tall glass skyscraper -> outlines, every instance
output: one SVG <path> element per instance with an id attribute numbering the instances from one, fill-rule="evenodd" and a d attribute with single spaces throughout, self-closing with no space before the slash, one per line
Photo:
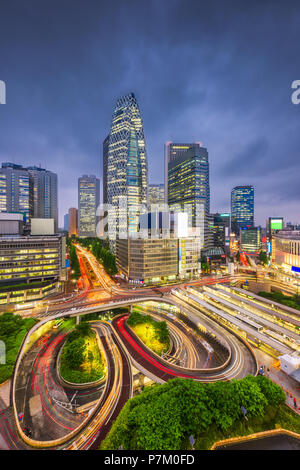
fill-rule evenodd
<path id="1" fill-rule="evenodd" d="M 167 178 L 165 174 L 165 188 L 167 185 L 167 202 L 171 210 L 188 212 L 189 216 L 189 227 L 197 229 L 195 233 L 199 236 L 201 248 L 206 247 L 208 239 L 208 217 L 210 210 L 209 162 L 207 149 L 203 147 L 201 143 L 180 144 L 168 142 L 165 147 L 165 167 L 167 170 Z"/>
<path id="2" fill-rule="evenodd" d="M 96 237 L 97 221 L 97 209 L 99 205 L 100 189 L 100 183 L 99 179 L 95 176 L 84 175 L 78 179 L 78 233 L 79 237 Z"/>
<path id="3" fill-rule="evenodd" d="M 231 194 L 231 225 L 232 231 L 239 235 L 240 228 L 245 227 L 254 227 L 254 188 L 250 185 L 246 186 L 237 186 L 232 189 Z"/>
<path id="4" fill-rule="evenodd" d="M 25 168 L 21 165 L 6 162 L 2 164 L 0 171 L 0 211 L 13 212 L 22 212 L 25 214 L 27 223 L 31 217 L 40 218 L 54 218 L 55 233 L 58 229 L 58 211 L 57 188 L 57 174 L 39 167 L 34 166 Z"/>
<path id="5" fill-rule="evenodd" d="M 0 170 L 0 211 L 5 212 L 22 212 L 26 218 L 26 222 L 29 223 L 30 218 L 34 217 L 33 192 L 33 180 L 28 170 L 19 165 L 11 163 L 2 163 L 2 167 Z"/>
<path id="6" fill-rule="evenodd" d="M 107 159 L 107 176 L 103 178 L 106 182 L 106 187 L 103 192 L 107 197 L 107 203 L 112 205 L 115 210 L 114 214 L 110 210 L 108 215 L 109 231 L 109 236 L 112 241 L 111 248 L 114 249 L 114 244 L 113 240 L 120 237 L 133 236 L 138 230 L 140 210 L 140 205 L 147 207 L 148 199 L 148 171 L 146 146 L 141 113 L 136 99 L 134 94 L 132 93 L 124 96 L 117 101 L 113 114 L 109 137 L 109 141 L 105 140 L 104 151 L 104 166 Z"/>

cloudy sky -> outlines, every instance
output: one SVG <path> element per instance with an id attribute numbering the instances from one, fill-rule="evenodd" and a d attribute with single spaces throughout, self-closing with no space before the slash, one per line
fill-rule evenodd
<path id="1" fill-rule="evenodd" d="M 253 184 L 255 188 L 255 223 L 264 225 L 268 216 L 284 216 L 287 221 L 300 222 L 300 105 L 291 104 L 292 82 L 300 78 L 300 5 L 293 1 L 267 1 L 137 0 L 3 0 L 0 6 L 0 79 L 7 83 L 7 105 L 0 105 L 0 161 L 10 161 L 26 165 L 40 165 L 58 173 L 60 226 L 69 207 L 77 205 L 77 178 L 85 173 L 95 174 L 102 179 L 102 142 L 109 130 L 113 108 L 118 97 L 131 91 L 136 94 L 143 117 L 149 165 L 149 183 L 163 182 L 164 141 L 201 141 L 209 152 L 212 211 L 227 211 L 230 207 L 230 192 L 233 185 Z"/>

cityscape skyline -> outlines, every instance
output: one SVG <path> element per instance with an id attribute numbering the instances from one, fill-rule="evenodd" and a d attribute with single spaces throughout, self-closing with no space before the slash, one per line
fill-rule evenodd
<path id="1" fill-rule="evenodd" d="M 63 224 L 63 216 L 77 199 L 77 178 L 84 173 L 94 174 L 102 180 L 102 143 L 109 130 L 112 107 L 119 96 L 134 92 L 142 109 L 149 162 L 149 183 L 163 183 L 163 166 L 164 144 L 168 141 L 200 141 L 209 149 L 211 170 L 211 212 L 230 210 L 230 190 L 237 185 L 254 185 L 256 194 L 256 223 L 264 225 L 267 217 L 285 215 L 286 221 L 299 222 L 297 182 L 299 137 L 299 107 L 291 102 L 291 83 L 297 78 L 299 49 L 297 38 L 297 9 L 274 5 L 271 13 L 266 6 L 252 4 L 244 14 L 234 1 L 230 8 L 221 4 L 216 8 L 191 3 L 188 9 L 182 1 L 173 0 L 172 7 L 155 1 L 149 2 L 142 11 L 137 8 L 137 1 L 128 6 L 91 3 L 89 10 L 84 12 L 83 3 L 78 2 L 72 10 L 72 23 L 68 21 L 67 2 L 60 6 L 60 16 L 56 14 L 57 1 L 42 8 L 36 3 L 35 10 L 39 23 L 32 18 L 24 5 L 19 1 L 18 33 L 23 39 L 14 38 L 15 17 L 13 8 L 6 4 L 1 13 L 5 20 L 0 33 L 1 55 L 3 64 L 1 75 L 7 86 L 6 106 L 1 106 L 0 158 L 27 166 L 39 165 L 58 174 L 59 194 L 59 226 Z M 285 37 L 278 38 L 276 26 L 279 20 Z M 250 157 L 253 164 L 249 169 L 246 163 Z M 114 28 L 114 38 L 110 33 L 111 24 Z M 136 34 L 141 42 L 135 42 Z"/>
<path id="2" fill-rule="evenodd" d="M 0 450 L 20 451 L 43 450 L 98 451 L 98 460 L 105 465 L 201 465 L 204 451 L 230 450 L 300 450 L 300 258 L 299 113 L 300 109 L 299 42 L 300 6 L 291 0 L 280 1 L 202 0 L 50 0 L 13 0 L 0 7 Z"/>

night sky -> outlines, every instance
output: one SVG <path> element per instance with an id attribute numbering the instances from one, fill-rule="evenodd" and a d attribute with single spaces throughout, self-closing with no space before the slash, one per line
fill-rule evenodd
<path id="1" fill-rule="evenodd" d="M 77 205 L 77 178 L 83 174 L 95 174 L 102 179 L 102 142 L 108 133 L 115 101 L 122 95 L 134 91 L 141 109 L 147 145 L 150 183 L 163 182 L 164 141 L 200 141 L 209 150 L 211 194 L 211 211 L 228 211 L 230 207 L 230 191 L 234 185 L 253 184 L 255 188 L 255 223 L 264 225 L 267 216 L 284 216 L 286 221 L 300 222 L 300 106 L 291 103 L 291 83 L 300 78 L 300 4 L 295 1 L 259 1 L 145 0 L 2 0 L 0 6 L 0 79 L 7 83 L 7 105 L 0 105 L 0 162 L 9 161 L 25 165 L 40 165 L 58 173 L 60 226 L 69 207 Z"/>

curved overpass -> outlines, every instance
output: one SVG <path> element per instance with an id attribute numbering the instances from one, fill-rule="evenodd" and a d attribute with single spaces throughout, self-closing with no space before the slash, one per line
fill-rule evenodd
<path id="1" fill-rule="evenodd" d="M 105 388 L 99 401 L 88 418 L 73 431 L 62 438 L 50 441 L 36 441 L 25 436 L 18 422 L 18 411 L 15 400 L 16 388 L 16 378 L 27 341 L 24 341 L 17 361 L 12 384 L 13 410 L 19 433 L 24 441 L 30 446 L 42 448 L 52 448 L 83 449 L 97 447 L 108 431 L 112 422 L 128 399 L 132 396 L 132 375 L 130 360 L 147 375 L 157 382 L 163 382 L 175 377 L 184 377 L 206 382 L 210 382 L 218 380 L 229 380 L 233 378 L 240 378 L 250 373 L 256 374 L 258 365 L 254 363 L 248 344 L 207 318 L 201 318 L 201 324 L 211 331 L 221 347 L 228 353 L 228 357 L 221 366 L 209 369 L 193 369 L 183 368 L 170 363 L 157 356 L 145 347 L 146 346 L 133 336 L 126 325 L 126 317 L 122 316 L 113 320 L 112 325 L 102 322 L 92 323 L 104 348 L 109 372 Z M 30 334 L 46 322 L 60 317 L 82 315 L 118 307 L 147 301 L 166 302 L 179 308 L 186 318 L 186 321 L 198 326 L 199 322 L 199 312 L 187 305 L 182 305 L 170 296 L 166 297 L 148 296 L 143 298 L 137 297 L 88 307 L 67 309 L 45 317 L 30 330 Z M 252 360 L 250 367 L 244 359 L 245 355 L 251 356 Z"/>
<path id="2" fill-rule="evenodd" d="M 18 432 L 22 439 L 28 446 L 36 448 L 67 449 L 84 449 L 91 448 L 98 445 L 108 432 L 111 423 L 117 416 L 123 406 L 132 395 L 132 378 L 130 360 L 122 345 L 114 333 L 110 325 L 104 322 L 92 324 L 103 347 L 109 372 L 103 393 L 97 403 L 90 415 L 74 430 L 57 439 L 45 441 L 33 439 L 24 434 L 18 420 L 18 413 L 21 411 L 16 402 L 16 379 L 18 375 L 18 371 L 26 343 L 24 342 L 21 353 L 18 359 L 15 372 L 12 383 L 12 387 L 13 409 Z M 38 329 L 33 326 L 32 330 Z"/>

